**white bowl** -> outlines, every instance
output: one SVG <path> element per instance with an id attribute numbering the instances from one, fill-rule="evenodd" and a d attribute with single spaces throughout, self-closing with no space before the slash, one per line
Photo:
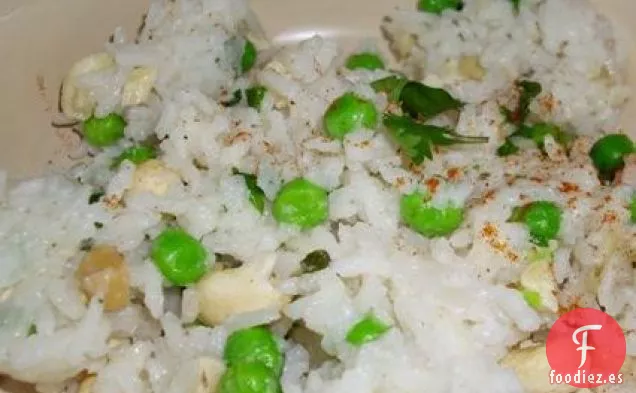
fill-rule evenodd
<path id="1" fill-rule="evenodd" d="M 81 57 L 100 49 L 116 27 L 123 26 L 130 35 L 137 30 L 148 3 L 146 0 L 0 0 L 0 57 L 4 61 L 3 71 L 0 75 L 0 112 L 2 139 L 0 146 L 0 169 L 8 171 L 11 178 L 21 178 L 39 175 L 68 167 L 74 161 L 69 156 L 79 142 L 78 138 L 69 128 L 56 128 L 51 125 L 58 118 L 58 98 L 61 81 L 72 64 Z M 345 41 L 366 37 L 380 37 L 379 25 L 382 17 L 388 10 L 397 5 L 414 6 L 415 0 L 252 0 L 252 4 L 271 40 L 275 42 L 297 41 L 318 33 L 334 37 L 340 37 Z M 620 39 L 624 40 L 631 54 L 631 66 L 626 72 L 631 86 L 636 92 L 636 42 L 630 38 L 636 36 L 636 0 L 593 0 L 600 10 L 613 21 Z M 636 102 L 632 101 L 627 107 L 622 123 L 625 131 L 636 135 L 636 127 L 632 127 L 636 118 Z M 2 382 L 0 376 L 0 393 L 5 389 L 14 392 L 25 390 L 20 385 L 16 388 L 10 380 Z"/>
<path id="2" fill-rule="evenodd" d="M 67 166 L 73 162 L 69 157 L 79 140 L 68 128 L 55 128 L 50 125 L 57 118 L 59 89 L 62 78 L 74 62 L 83 56 L 99 49 L 117 26 L 122 26 L 131 34 L 136 31 L 147 5 L 148 0 L 28 0 L 1 0 L 0 5 L 0 57 L 4 61 L 3 71 L 0 75 L 0 118 L 2 122 L 2 142 L 0 146 L 0 169 L 8 169 L 10 177 L 15 178 L 38 175 Z M 414 6 L 415 0 L 398 0 L 378 1 L 356 0 L 252 0 L 253 6 L 272 41 L 291 41 L 303 39 L 315 33 L 346 38 L 380 37 L 379 24 L 382 17 L 391 7 L 398 5 Z M 619 35 L 627 38 L 632 53 L 636 53 L 636 43 L 629 38 L 636 36 L 636 26 L 631 18 L 636 16 L 636 2 L 629 0 L 593 0 L 621 31 Z M 632 103 L 628 107 L 623 124 L 626 131 L 631 133 L 631 125 L 636 118 L 636 105 Z M 631 67 L 630 83 L 636 87 L 636 68 Z"/>

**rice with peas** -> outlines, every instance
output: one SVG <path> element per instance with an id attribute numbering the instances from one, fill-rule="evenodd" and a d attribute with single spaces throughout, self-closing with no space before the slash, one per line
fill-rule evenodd
<path id="1" fill-rule="evenodd" d="M 95 157 L 62 176 L 51 176 L 3 186 L 0 216 L 0 373 L 33 384 L 39 392 L 212 392 L 225 369 L 223 353 L 227 335 L 244 328 L 267 324 L 279 341 L 286 360 L 280 382 L 285 393 L 318 392 L 576 392 L 575 387 L 547 385 L 547 361 L 543 354 L 524 363 L 519 355 L 526 347 L 543 349 L 546 330 L 562 312 L 577 306 L 601 308 L 621 322 L 628 344 L 624 384 L 596 391 L 629 392 L 636 389 L 632 356 L 636 356 L 633 266 L 636 230 L 629 213 L 636 180 L 636 161 L 632 155 L 611 183 L 602 183 L 588 152 L 600 137 L 617 130 L 621 109 L 630 96 L 622 78 L 626 57 L 609 24 L 584 0 L 523 1 L 518 14 L 509 0 L 467 0 L 463 8 L 438 15 L 406 9 L 392 10 L 381 24 L 401 71 L 408 77 L 445 90 L 463 105 L 427 120 L 431 126 L 450 127 L 465 137 L 487 137 L 487 143 L 433 147 L 432 156 L 417 166 L 382 127 L 358 127 L 339 141 L 325 133 L 323 118 L 331 103 L 348 91 L 374 104 L 378 112 L 401 113 L 388 94 L 374 91 L 370 83 L 395 74 L 385 69 L 346 69 L 347 56 L 335 42 L 317 36 L 281 49 L 269 46 L 246 2 L 225 0 L 152 1 L 141 35 L 133 38 L 118 30 L 102 52 L 81 61 L 68 75 L 61 100 L 67 116 L 79 120 L 119 113 L 126 119 L 125 138 L 101 149 L 87 148 Z M 171 285 L 153 259 L 152 243 L 168 226 L 181 228 L 202 244 L 208 254 L 205 277 L 182 287 Z M 327 220 L 308 229 L 277 222 L 272 203 L 283 186 L 300 176 L 328 192 Z M 515 128 L 501 107 L 513 112 L 523 90 L 515 83 L 528 79 L 541 86 L 541 93 L 529 101 L 529 119 L 536 123 L 557 125 L 571 138 L 567 150 L 554 134 L 542 135 L 540 140 L 516 139 L 518 152 L 503 157 L 497 152 Z M 428 194 L 432 208 L 461 207 L 461 225 L 443 236 L 423 237 L 401 218 L 401 200 L 414 193 Z M 525 225 L 508 220 L 516 207 L 535 201 L 551 201 L 562 211 L 559 235 L 539 248 Z M 378 339 L 357 347 L 347 340 L 352 326 L 370 314 L 388 328 Z M 136 164 L 130 160 L 111 164 L 127 147 L 153 139 L 158 157 Z M 233 93 L 258 85 L 267 88 L 259 107 L 230 103 Z M 259 48 L 256 67 L 240 73 L 247 39 Z M 266 202 L 262 214 L 253 203 L 251 190 L 243 174 L 253 174 Z M 300 274 L 306 256 L 319 250 L 329 260 L 314 271 Z M 107 270 L 107 278 L 80 272 Z"/>

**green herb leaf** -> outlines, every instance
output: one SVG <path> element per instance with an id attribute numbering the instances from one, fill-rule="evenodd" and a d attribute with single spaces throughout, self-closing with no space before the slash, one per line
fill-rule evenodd
<path id="1" fill-rule="evenodd" d="M 525 216 L 530 206 L 530 204 L 526 204 L 528 205 L 514 207 L 510 216 L 507 221 L 507 222 L 512 223 L 519 223 L 524 222 Z"/>
<path id="2" fill-rule="evenodd" d="M 446 90 L 428 86 L 418 82 L 410 81 L 402 89 L 400 93 L 400 100 L 402 103 L 402 110 L 415 118 L 419 118 L 428 119 L 450 110 L 462 108 L 462 102 L 455 99 Z"/>
<path id="3" fill-rule="evenodd" d="M 37 334 L 37 326 L 35 324 L 31 324 L 27 332 L 27 336 L 32 336 Z"/>
<path id="4" fill-rule="evenodd" d="M 514 120 L 514 112 L 504 106 L 500 106 L 500 112 L 507 122 L 512 123 Z"/>
<path id="5" fill-rule="evenodd" d="M 250 193 L 249 200 L 254 207 L 262 214 L 264 210 L 266 197 L 264 192 L 257 184 L 257 178 L 255 175 L 243 173 L 234 168 L 233 170 L 233 174 L 242 176 Z"/>
<path id="6" fill-rule="evenodd" d="M 346 336 L 346 341 L 355 346 L 359 346 L 378 339 L 388 331 L 391 327 L 370 313 L 354 325 L 348 332 Z"/>
<path id="7" fill-rule="evenodd" d="M 458 11 L 462 10 L 464 5 L 462 0 L 418 0 L 418 10 L 425 12 L 436 14 L 440 14 L 448 9 L 453 9 Z"/>
<path id="8" fill-rule="evenodd" d="M 94 204 L 98 202 L 105 194 L 104 190 L 98 189 L 100 190 L 95 190 L 95 191 L 91 193 L 88 199 L 88 203 L 90 204 Z"/>
<path id="9" fill-rule="evenodd" d="M 263 86 L 255 86 L 245 90 L 248 106 L 258 110 L 260 110 L 263 98 L 267 92 L 267 88 Z"/>
<path id="10" fill-rule="evenodd" d="M 457 144 L 487 143 L 488 137 L 473 137 L 460 135 L 456 133 L 451 129 L 429 125 L 421 124 L 406 116 L 401 116 L 390 114 L 385 114 L 383 121 L 384 126 L 388 129 L 393 139 L 400 147 L 413 163 L 417 165 L 421 164 L 425 159 L 433 159 L 432 149 L 433 145 L 446 146 Z"/>
<path id="11" fill-rule="evenodd" d="M 453 97 L 445 90 L 428 86 L 418 82 L 413 81 L 409 81 L 401 90 L 400 96 L 401 106 L 405 112 L 416 118 L 428 119 L 447 111 L 461 108 L 464 104 Z"/>
<path id="12" fill-rule="evenodd" d="M 520 1 L 522 0 L 510 0 L 510 1 L 512 4 L 515 11 L 516 12 L 518 13 L 520 9 Z"/>
<path id="13" fill-rule="evenodd" d="M 97 229 L 102 229 L 104 225 L 102 222 L 94 222 L 94 227 Z"/>
<path id="14" fill-rule="evenodd" d="M 533 100 L 542 92 L 542 88 L 539 83 L 526 80 L 521 80 L 516 83 L 517 88 L 520 90 L 518 103 L 516 108 L 512 111 L 502 107 L 502 111 L 509 122 L 517 126 L 524 124 L 525 121 L 529 113 L 529 107 Z"/>
<path id="15" fill-rule="evenodd" d="M 402 89 L 409 82 L 406 78 L 399 76 L 391 76 L 374 81 L 371 83 L 371 87 L 377 92 L 380 93 L 381 92 L 387 94 L 390 101 L 395 102 L 399 101 Z"/>
<path id="16" fill-rule="evenodd" d="M 520 101 L 520 106 L 525 109 L 527 109 L 531 101 L 539 95 L 542 91 L 542 86 L 537 82 L 526 80 L 521 80 L 518 84 L 522 91 Z"/>
<path id="17" fill-rule="evenodd" d="M 529 290 L 525 290 L 521 291 L 522 294 L 524 299 L 528 305 L 535 309 L 539 309 L 542 305 L 542 301 L 540 293 L 535 291 Z"/>
<path id="18" fill-rule="evenodd" d="M 576 138 L 573 134 L 565 131 L 561 128 L 557 127 L 557 131 L 556 135 L 552 134 L 556 142 L 567 149 L 569 149 L 570 148 L 572 143 Z"/>
<path id="19" fill-rule="evenodd" d="M 90 251 L 93 247 L 95 243 L 94 239 L 92 238 L 85 238 L 80 241 L 79 248 L 82 251 Z"/>
<path id="20" fill-rule="evenodd" d="M 543 150 L 544 146 L 545 137 L 549 135 L 553 137 L 559 144 L 567 148 L 574 138 L 571 134 L 567 133 L 555 124 L 549 123 L 538 123 L 530 126 L 523 125 L 514 133 L 511 135 L 514 136 L 521 137 L 529 139 L 535 142 L 538 147 Z"/>
<path id="21" fill-rule="evenodd" d="M 418 125 L 411 122 L 409 118 L 386 114 L 384 118 L 383 123 L 390 133 L 393 139 L 400 147 L 406 156 L 417 165 L 421 164 L 426 159 L 433 159 L 431 141 L 429 137 L 423 133 L 417 131 Z"/>
<path id="22" fill-rule="evenodd" d="M 515 83 L 519 91 L 519 98 L 515 109 L 511 111 L 507 108 L 501 106 L 501 111 L 503 115 L 509 123 L 513 124 L 517 128 L 510 137 L 522 137 L 532 139 L 542 148 L 545 135 L 552 134 L 558 142 L 560 140 L 556 138 L 562 138 L 565 146 L 565 134 L 560 131 L 556 126 L 545 123 L 541 123 L 534 126 L 530 126 L 524 125 L 529 114 L 529 107 L 533 100 L 542 92 L 542 88 L 540 84 L 536 82 L 526 80 L 522 80 Z M 499 147 L 497 154 L 502 157 L 514 154 L 520 150 L 509 137 L 503 145 Z"/>
<path id="23" fill-rule="evenodd" d="M 633 196 L 631 201 L 630 206 L 631 219 L 632 223 L 636 223 L 636 196 Z"/>
<path id="24" fill-rule="evenodd" d="M 215 253 L 215 265 L 219 265 L 223 269 L 232 269 L 240 267 L 243 265 L 243 261 L 236 258 L 230 254 L 219 253 Z"/>
<path id="25" fill-rule="evenodd" d="M 318 271 L 323 270 L 328 267 L 330 262 L 331 262 L 331 258 L 328 252 L 324 250 L 315 250 L 307 255 L 300 263 L 301 270 L 304 274 L 317 272 Z"/>
<path id="26" fill-rule="evenodd" d="M 345 67 L 350 70 L 361 69 L 373 70 L 380 69 L 384 69 L 384 63 L 382 59 L 378 54 L 371 52 L 364 52 L 353 54 L 349 57 L 345 63 Z"/>
<path id="27" fill-rule="evenodd" d="M 257 52 L 256 48 L 252 42 L 246 39 L 244 43 L 243 52 L 240 61 L 240 72 L 245 73 L 249 71 L 254 65 L 256 61 L 257 56 Z"/>
<path id="28" fill-rule="evenodd" d="M 232 107 L 238 104 L 242 99 L 242 90 L 238 89 L 233 92 L 233 95 L 231 99 L 225 102 L 221 102 L 221 104 L 225 107 Z"/>
<path id="29" fill-rule="evenodd" d="M 504 144 L 500 146 L 497 150 L 497 155 L 501 157 L 509 156 L 518 152 L 519 148 L 514 144 L 510 138 L 507 138 Z"/>

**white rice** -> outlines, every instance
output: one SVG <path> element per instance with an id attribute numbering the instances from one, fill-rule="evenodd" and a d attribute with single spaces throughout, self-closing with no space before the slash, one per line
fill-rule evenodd
<path id="1" fill-rule="evenodd" d="M 405 9 L 391 10 L 382 27 L 401 56 L 398 67 L 409 75 L 446 89 L 466 104 L 458 117 L 458 133 L 491 138 L 488 144 L 445 148 L 416 170 L 407 169 L 393 143 L 382 131 L 362 129 L 348 135 L 342 143 L 325 138 L 321 120 L 328 105 L 347 90 L 372 100 L 381 112 L 388 98 L 371 90 L 369 82 L 390 74 L 386 71 L 346 71 L 339 43 L 316 36 L 278 51 L 261 46 L 261 65 L 247 76 L 236 76 L 244 35 L 261 44 L 262 34 L 245 0 L 152 0 L 144 28 L 136 41 L 120 29 L 104 49 L 117 60 L 114 69 L 85 76 L 79 83 L 95 97 L 97 116 L 120 110 L 121 90 L 131 69 L 145 65 L 158 71 L 152 96 L 142 105 L 125 108 L 127 141 L 99 152 L 89 164 L 76 167 L 65 177 L 47 177 L 6 185 L 6 174 L 0 173 L 0 373 L 33 384 L 40 393 L 76 392 L 87 373 L 96 377 L 91 393 L 196 392 L 201 359 L 221 360 L 226 335 L 239 328 L 272 323 L 285 349 L 286 363 L 281 382 L 285 393 L 359 392 L 514 393 L 548 391 L 543 380 L 533 387 L 500 362 L 518 344 L 541 334 L 568 306 L 601 307 L 620 321 L 628 334 L 628 366 L 635 355 L 636 293 L 632 266 L 636 229 L 630 222 L 628 206 L 636 181 L 628 176 L 636 164 L 628 164 L 622 184 L 602 187 L 587 151 L 604 132 L 614 131 L 629 93 L 622 76 L 626 57 L 608 22 L 584 0 L 525 0 L 517 17 L 508 0 L 467 0 L 462 12 L 448 11 L 440 16 Z M 237 315 L 214 327 L 194 323 L 201 310 L 194 285 L 181 291 L 169 287 L 149 257 L 149 241 L 162 231 L 166 214 L 174 215 L 179 225 L 201 240 L 210 253 L 230 254 L 250 267 L 275 253 L 271 286 L 290 301 L 283 307 L 271 307 Z M 551 264 L 559 310 L 534 310 L 512 286 L 529 266 L 530 238 L 524 226 L 506 222 L 514 206 L 535 199 L 552 200 L 564 208 L 564 222 Z M 529 74 L 544 90 L 531 109 L 544 121 L 559 123 L 579 136 L 568 158 L 554 142 L 546 141 L 547 158 L 532 145 L 506 160 L 494 154 L 510 130 L 498 108 L 511 100 L 513 82 Z M 329 191 L 329 222 L 307 232 L 276 224 L 268 208 L 262 216 L 251 206 L 243 178 L 232 175 L 232 168 L 255 174 L 269 201 L 284 183 L 302 175 Z M 85 253 L 79 249 L 83 239 L 118 247 L 130 271 L 133 302 L 120 312 L 104 312 L 98 299 L 86 302 L 73 276 Z M 467 206 L 463 226 L 448 238 L 425 239 L 403 225 L 399 217 L 400 196 L 426 187 L 434 176 L 441 182 L 432 193 L 433 206 Z M 124 147 L 153 135 L 160 139 L 160 160 L 182 178 L 163 195 L 135 193 L 137 168 L 129 161 L 113 172 L 108 164 Z M 357 349 L 344 340 L 348 329 L 369 311 L 393 327 L 384 337 Z M 246 88 L 257 81 L 269 89 L 260 112 L 244 105 L 228 108 L 219 105 L 237 88 Z M 310 361 L 317 351 L 283 337 L 294 320 L 321 336 L 320 347 L 331 359 L 317 366 Z M 303 256 L 321 248 L 333 258 L 328 268 L 313 274 L 295 276 Z M 480 81 L 467 79 L 456 65 L 467 56 L 476 56 L 484 74 Z M 611 392 L 634 392 L 636 381 L 632 376 Z M 91 204 L 88 197 L 97 188 L 106 190 L 106 200 Z M 443 116 L 433 121 L 444 125 L 451 120 Z"/>

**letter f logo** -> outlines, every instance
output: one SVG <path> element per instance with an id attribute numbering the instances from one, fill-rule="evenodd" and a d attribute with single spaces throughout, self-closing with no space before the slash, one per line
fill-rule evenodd
<path id="1" fill-rule="evenodd" d="M 588 343 L 588 331 L 593 330 L 601 330 L 603 325 L 587 325 L 581 327 L 574 331 L 572 335 L 572 339 L 575 344 L 580 345 L 577 349 L 577 351 L 581 351 L 581 362 L 578 368 L 580 369 L 586 362 L 587 358 L 587 352 L 596 349 L 596 348 L 587 345 Z M 582 332 L 582 339 L 580 343 L 577 337 Z"/>

